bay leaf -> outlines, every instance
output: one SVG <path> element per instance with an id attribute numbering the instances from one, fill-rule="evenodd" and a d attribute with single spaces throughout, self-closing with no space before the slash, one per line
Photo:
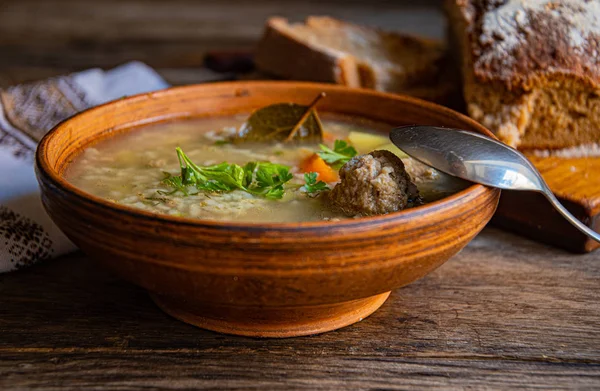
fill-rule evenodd
<path id="1" fill-rule="evenodd" d="M 267 106 L 253 112 L 237 133 L 233 141 L 237 143 L 244 142 L 303 142 L 318 143 L 322 142 L 323 136 L 323 130 L 322 125 L 315 107 L 317 103 L 324 95 L 322 92 L 309 106 L 292 103 L 280 103 Z"/>

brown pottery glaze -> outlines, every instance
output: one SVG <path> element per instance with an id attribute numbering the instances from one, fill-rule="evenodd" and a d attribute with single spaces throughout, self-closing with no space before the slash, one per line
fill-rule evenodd
<path id="1" fill-rule="evenodd" d="M 484 227 L 495 211 L 501 192 L 477 184 L 442 200 L 389 215 L 332 222 L 282 223 L 254 223 L 216 222 L 165 216 L 127 207 L 90 195 L 67 182 L 62 175 L 75 156 L 92 143 L 147 124 L 176 119 L 243 113 L 272 103 L 289 102 L 308 104 L 322 91 L 328 95 L 319 105 L 319 110 L 355 115 L 389 123 L 390 127 L 407 124 L 426 124 L 466 129 L 490 135 L 484 128 L 466 117 L 443 107 L 408 97 L 322 84 L 290 82 L 231 82 L 182 87 L 126 98 L 88 110 L 60 124 L 41 141 L 37 153 L 37 171 L 44 206 L 54 221 L 78 247 L 126 279 L 147 289 L 160 308 L 177 318 L 200 327 L 225 333 L 262 337 L 287 337 L 314 334 L 339 328 L 362 320 L 382 305 L 391 291 L 426 275 L 459 251 Z"/>

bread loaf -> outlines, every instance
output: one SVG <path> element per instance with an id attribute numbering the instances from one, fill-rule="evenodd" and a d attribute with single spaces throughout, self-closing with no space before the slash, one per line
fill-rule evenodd
<path id="1" fill-rule="evenodd" d="M 446 7 L 449 18 L 452 51 L 460 65 L 463 81 L 464 95 L 469 115 L 490 129 L 504 142 L 520 149 L 557 149 L 600 143 L 600 0 L 447 0 Z"/>

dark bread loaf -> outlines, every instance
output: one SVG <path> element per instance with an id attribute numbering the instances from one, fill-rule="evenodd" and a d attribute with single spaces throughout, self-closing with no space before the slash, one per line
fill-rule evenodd
<path id="1" fill-rule="evenodd" d="M 447 0 L 446 6 L 451 34 L 451 46 L 461 67 L 464 95 L 469 115 L 490 129 L 503 141 L 520 149 L 560 149 L 600 143 L 600 0 Z"/>

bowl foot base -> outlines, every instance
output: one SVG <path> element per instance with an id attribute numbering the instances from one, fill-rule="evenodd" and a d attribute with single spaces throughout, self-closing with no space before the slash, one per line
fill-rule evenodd
<path id="1" fill-rule="evenodd" d="M 318 334 L 340 328 L 360 321 L 375 312 L 386 300 L 391 292 L 381 294 L 362 299 L 342 303 L 313 306 L 274 308 L 195 305 L 186 301 L 174 299 L 169 297 L 151 294 L 154 301 L 163 311 L 180 320 L 201 328 L 222 333 L 245 336 L 279 338 Z"/>

